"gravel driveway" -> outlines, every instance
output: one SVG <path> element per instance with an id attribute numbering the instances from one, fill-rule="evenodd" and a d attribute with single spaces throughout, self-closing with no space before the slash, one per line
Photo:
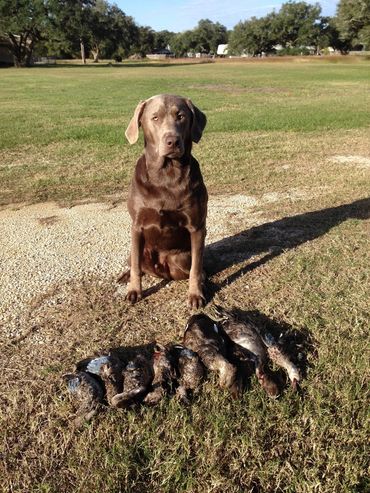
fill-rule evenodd
<path id="1" fill-rule="evenodd" d="M 108 203 L 93 203 L 64 208 L 52 203 L 45 203 L 14 209 L 7 209 L 0 211 L 1 248 L 0 253 L 0 325 L 8 335 L 16 335 L 23 331 L 22 322 L 22 313 L 29 308 L 35 298 L 72 281 L 79 280 L 92 275 L 102 279 L 113 278 L 124 268 L 129 249 L 130 219 L 124 203 L 114 207 Z M 259 213 L 252 210 L 262 202 L 273 202 L 283 198 L 270 194 L 263 197 L 261 201 L 246 195 L 214 196 L 210 197 L 207 232 L 207 243 L 216 241 L 247 227 L 261 223 L 263 219 Z"/>

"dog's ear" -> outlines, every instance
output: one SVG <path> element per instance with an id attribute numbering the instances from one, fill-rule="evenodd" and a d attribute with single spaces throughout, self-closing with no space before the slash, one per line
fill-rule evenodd
<path id="1" fill-rule="evenodd" d="M 137 142 L 139 135 L 140 120 L 146 104 L 146 100 L 144 101 L 140 101 L 136 108 L 133 116 L 125 132 L 126 137 L 128 141 L 131 145 Z"/>
<path id="2" fill-rule="evenodd" d="M 205 114 L 199 110 L 196 106 L 194 106 L 191 100 L 187 98 L 186 102 L 188 106 L 192 113 L 193 117 L 191 131 L 191 137 L 193 142 L 198 143 L 202 136 L 203 131 L 206 125 L 207 121 Z"/>

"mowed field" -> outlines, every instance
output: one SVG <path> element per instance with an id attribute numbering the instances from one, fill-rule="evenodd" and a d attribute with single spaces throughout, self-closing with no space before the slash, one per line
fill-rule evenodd
<path id="1" fill-rule="evenodd" d="M 202 141 L 193 148 L 213 202 L 219 205 L 219 224 L 208 224 L 223 238 L 207 247 L 206 262 L 209 274 L 207 312 L 213 314 L 213 303 L 241 309 L 269 332 L 286 334 L 304 376 L 299 393 L 293 393 L 287 384 L 279 400 L 269 400 L 253 377 L 249 388 L 238 401 L 217 387 L 212 375 L 188 408 L 166 398 L 158 407 L 104 412 L 79 429 L 74 425 L 71 404 L 61 378 L 80 359 L 112 347 L 179 340 L 189 314 L 185 304 L 187 282 L 171 283 L 132 307 L 117 293 L 114 278 L 91 276 L 36 296 L 18 335 L 1 328 L 0 491 L 36 493 L 203 492 L 303 493 L 364 492 L 370 488 L 368 455 L 369 425 L 368 419 L 370 259 L 370 65 L 369 61 L 301 59 L 295 61 L 188 64 L 129 63 L 116 66 L 64 66 L 0 70 L 0 207 L 5 210 L 24 208 L 29 204 L 54 201 L 64 207 L 83 202 L 104 201 L 115 207 L 123 201 L 143 140 L 130 148 L 123 134 L 138 101 L 163 92 L 186 95 L 207 114 L 208 122 Z"/>

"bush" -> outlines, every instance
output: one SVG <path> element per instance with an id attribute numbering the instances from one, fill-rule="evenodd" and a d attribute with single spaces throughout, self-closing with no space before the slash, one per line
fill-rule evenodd
<path id="1" fill-rule="evenodd" d="M 280 56 L 301 56 L 310 55 L 310 50 L 305 47 L 286 47 L 276 53 Z"/>
<path id="2" fill-rule="evenodd" d="M 117 53 L 116 52 L 113 56 L 113 60 L 116 62 L 122 62 L 122 56 Z"/>

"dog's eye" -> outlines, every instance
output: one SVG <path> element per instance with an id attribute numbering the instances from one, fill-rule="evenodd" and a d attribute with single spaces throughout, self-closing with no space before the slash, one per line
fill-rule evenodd
<path id="1" fill-rule="evenodd" d="M 155 121 L 157 121 L 158 120 L 158 116 L 156 115 L 151 118 Z"/>
<path id="2" fill-rule="evenodd" d="M 177 119 L 179 120 L 183 120 L 185 118 L 183 114 L 177 114 Z"/>

